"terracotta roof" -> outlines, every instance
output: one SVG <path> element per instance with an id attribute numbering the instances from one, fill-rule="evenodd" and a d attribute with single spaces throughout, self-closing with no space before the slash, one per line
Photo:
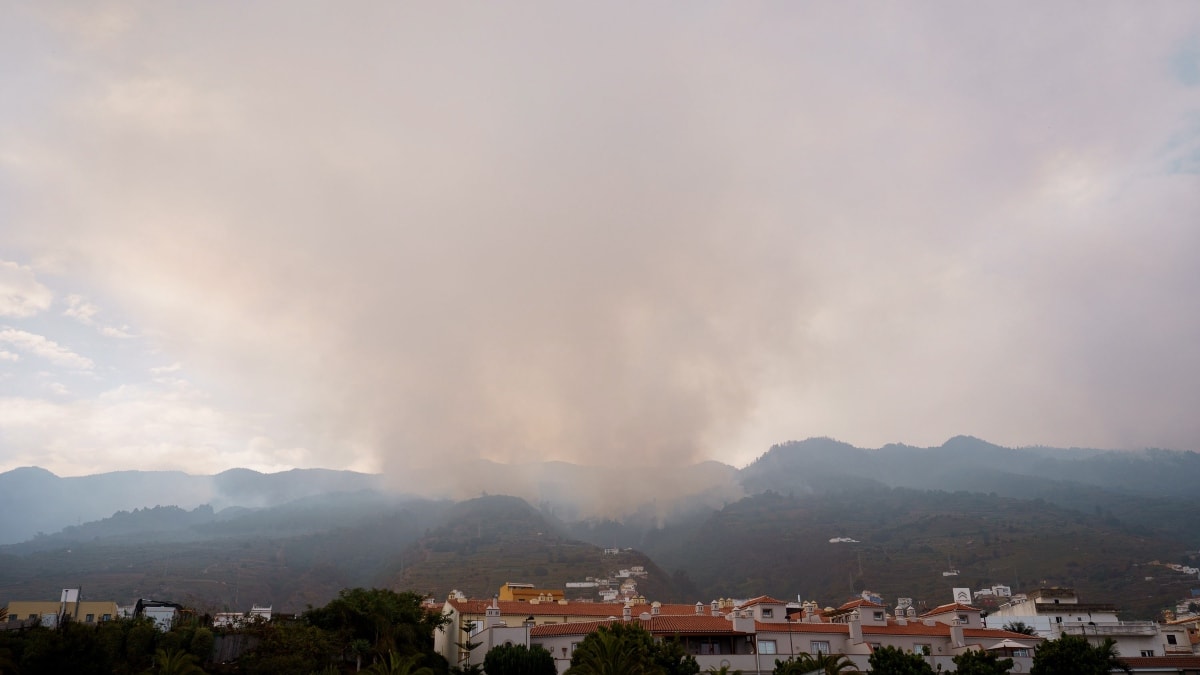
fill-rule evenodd
<path id="1" fill-rule="evenodd" d="M 863 635 L 917 635 L 950 637 L 951 625 L 936 622 L 932 627 L 921 622 L 909 622 L 904 626 L 891 620 L 886 626 L 862 625 Z M 848 634 L 850 625 L 843 623 L 807 623 L 803 622 L 789 623 L 756 622 L 756 631 L 768 633 L 807 633 Z M 963 627 L 963 637 L 996 642 L 1007 638 L 1039 642 L 1042 638 L 1015 633 L 999 629 L 977 628 L 969 628 Z"/>
<path id="2" fill-rule="evenodd" d="M 636 623 L 656 635 L 686 634 L 690 635 L 705 634 L 717 634 L 740 635 L 745 633 L 733 629 L 732 622 L 723 617 L 703 616 L 696 615 L 688 616 L 660 616 L 647 619 L 632 619 L 629 623 Z M 589 621 L 555 624 L 545 624 L 532 627 L 530 631 L 531 637 L 548 636 L 585 635 L 595 631 L 601 626 L 608 626 L 623 621 L 613 620 Z"/>
<path id="3" fill-rule="evenodd" d="M 923 617 L 939 615 L 947 612 L 970 611 L 977 612 L 982 611 L 978 608 L 956 602 L 942 605 L 919 616 Z"/>
<path id="4" fill-rule="evenodd" d="M 848 609 L 857 609 L 861 607 L 883 607 L 883 605 L 879 603 L 873 603 L 868 599 L 862 598 L 858 598 L 857 601 L 851 601 L 843 605 L 834 611 L 844 611 Z"/>
<path id="5" fill-rule="evenodd" d="M 601 619 L 613 616 L 621 618 L 625 603 L 558 602 L 534 603 L 515 601 L 496 601 L 502 616 L 518 616 L 524 617 L 532 615 L 593 617 Z M 453 599 L 446 602 L 461 614 L 484 615 L 486 609 L 492 605 L 492 600 L 457 600 Z M 695 616 L 695 605 L 677 604 L 661 604 L 660 615 L 684 615 Z M 643 613 L 653 614 L 652 605 L 643 603 L 631 606 L 632 616 L 637 617 Z"/>
<path id="6" fill-rule="evenodd" d="M 787 604 L 783 601 L 779 600 L 767 595 L 763 595 L 746 601 L 739 606 L 743 608 L 754 606 L 760 604 Z"/>

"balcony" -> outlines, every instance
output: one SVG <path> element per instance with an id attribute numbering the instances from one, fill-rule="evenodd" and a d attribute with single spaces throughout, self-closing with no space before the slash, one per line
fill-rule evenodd
<path id="1" fill-rule="evenodd" d="M 1055 624 L 1057 631 L 1061 634 L 1071 634 L 1089 637 L 1152 636 L 1157 634 L 1158 630 L 1157 625 L 1151 621 L 1130 621 L 1126 622 L 1085 623 L 1075 622 Z"/>

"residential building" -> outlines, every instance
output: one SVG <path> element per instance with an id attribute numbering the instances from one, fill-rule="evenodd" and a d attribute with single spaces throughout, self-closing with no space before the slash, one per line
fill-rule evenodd
<path id="1" fill-rule="evenodd" d="M 223 612 L 214 614 L 212 623 L 213 627 L 219 627 L 235 628 L 258 621 L 270 621 L 272 614 L 272 606 L 264 606 L 252 605 L 251 610 L 245 613 L 233 612 Z"/>
<path id="2" fill-rule="evenodd" d="M 1119 619 L 1117 608 L 1110 604 L 1081 602 L 1072 588 L 1043 588 L 1028 594 L 1017 594 L 988 615 L 986 620 L 987 626 L 1000 627 L 1016 620 L 1032 627 L 1042 638 L 1053 639 L 1065 634 L 1080 635 L 1097 645 L 1107 638 L 1113 638 L 1120 655 L 1130 657 L 1149 657 L 1188 654 L 1192 652 L 1186 628 L 1169 624 L 1161 624 L 1151 621 L 1123 621 Z"/>
<path id="3" fill-rule="evenodd" d="M 11 626 L 31 624 L 37 622 L 49 627 L 57 626 L 62 621 L 67 620 L 85 623 L 98 623 L 118 618 L 118 604 L 112 601 L 84 601 L 76 600 L 71 602 L 49 601 L 12 601 L 7 604 L 8 622 Z"/>
<path id="4" fill-rule="evenodd" d="M 551 652 L 561 674 L 568 668 L 572 652 L 591 631 L 614 622 L 637 622 L 659 639 L 679 639 L 696 658 L 702 670 L 726 666 L 749 674 L 771 672 L 775 660 L 812 652 L 845 654 L 865 671 L 872 650 L 885 645 L 924 654 L 934 667 L 952 671 L 952 657 L 967 650 L 996 648 L 1008 639 L 1007 656 L 1017 644 L 1016 660 L 1027 671 L 1032 663 L 1030 651 L 1041 639 L 983 627 L 978 608 L 952 605 L 936 609 L 921 619 L 889 616 L 885 606 L 862 598 L 822 613 L 811 603 L 797 615 L 788 616 L 788 603 L 765 595 L 743 601 L 717 600 L 705 605 L 567 602 L 515 602 L 470 600 L 457 594 L 446 601 L 443 611 L 452 620 L 434 639 L 438 650 L 453 664 L 480 663 L 489 649 L 502 644 L 538 645 Z M 472 651 L 465 650 L 462 627 L 469 626 Z"/>
<path id="5" fill-rule="evenodd" d="M 530 601 L 553 602 L 564 599 L 564 591 L 557 589 L 536 589 L 533 584 L 508 582 L 500 587 L 498 598 L 502 601 L 513 601 L 526 602 Z"/>

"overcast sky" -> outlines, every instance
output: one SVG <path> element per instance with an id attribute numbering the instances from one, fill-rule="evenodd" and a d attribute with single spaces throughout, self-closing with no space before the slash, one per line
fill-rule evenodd
<path id="1" fill-rule="evenodd" d="M 216 472 L 236 465 L 270 471 L 315 466 L 391 472 L 479 457 L 511 462 L 556 459 L 592 464 L 660 465 L 710 458 L 741 466 L 776 442 L 825 435 L 870 448 L 897 441 L 925 447 L 965 433 L 1003 444 L 1200 450 L 1200 3 L 1156 2 L 650 3 L 0 3 L 0 470 L 35 464 L 64 475 L 133 468 Z"/>

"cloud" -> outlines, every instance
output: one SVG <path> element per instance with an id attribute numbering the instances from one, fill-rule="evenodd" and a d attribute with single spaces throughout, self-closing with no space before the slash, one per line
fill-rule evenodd
<path id="1" fill-rule="evenodd" d="M 79 370 L 91 370 L 94 366 L 92 360 L 79 355 L 68 349 L 42 336 L 24 331 L 6 327 L 0 330 L 0 342 L 5 342 L 22 351 L 30 353 L 47 360 L 56 365 Z"/>
<path id="2" fill-rule="evenodd" d="M 100 312 L 100 308 L 86 300 L 83 296 L 74 294 L 67 296 L 68 309 L 64 310 L 63 315 L 73 318 L 82 324 L 96 328 L 104 336 L 118 338 L 129 338 L 134 336 L 127 331 L 128 326 L 120 329 L 96 321 L 95 316 Z"/>
<path id="3" fill-rule="evenodd" d="M 157 375 L 163 375 L 177 372 L 182 369 L 182 364 L 176 361 L 175 363 L 165 366 L 154 367 L 150 369 L 150 373 Z"/>
<path id="4" fill-rule="evenodd" d="M 32 316 L 48 309 L 53 299 L 53 294 L 47 287 L 38 282 L 32 270 L 14 263 L 0 260 L 0 316 L 22 318 Z"/>
<path id="5" fill-rule="evenodd" d="M 19 355 L 5 350 L 0 350 L 0 361 L 6 361 L 15 362 L 20 360 Z"/>
<path id="6" fill-rule="evenodd" d="M 167 391 L 152 387 L 127 385 L 105 391 L 95 398 L 57 401 L 26 397 L 0 397 L 0 433 L 14 445 L 0 465 L 0 470 L 17 466 L 37 465 L 66 476 L 111 470 L 115 467 L 182 470 L 198 474 L 215 472 L 213 467 L 241 466 L 262 471 L 278 471 L 313 462 L 308 450 L 278 444 L 278 440 L 256 435 L 256 424 L 246 418 L 214 408 L 193 392 Z"/>
<path id="7" fill-rule="evenodd" d="M 865 14 L 850 6 L 694 6 L 681 11 L 645 6 L 435 9 L 395 5 L 328 14 L 267 3 L 234 18 L 220 6 L 194 5 L 119 13 L 87 37 L 75 13 L 13 22 L 0 35 L 0 55 L 38 86 L 24 118 L 0 118 L 0 157 L 20 157 L 0 174 L 11 244 L 29 260 L 52 260 L 89 297 L 110 299 L 162 357 L 203 376 L 212 425 L 233 410 L 257 421 L 235 428 L 283 448 L 309 448 L 324 463 L 377 462 L 400 480 L 422 465 L 452 468 L 479 457 L 515 462 L 546 458 L 627 466 L 669 465 L 706 457 L 741 461 L 784 439 L 828 434 L 862 445 L 901 441 L 931 445 L 962 432 L 1009 444 L 1200 447 L 1197 291 L 1199 193 L 1191 167 L 1197 100 L 1179 65 L 1200 18 L 1190 5 L 1161 5 L 1084 13 L 1055 4 L 1016 12 L 1005 4 L 897 6 Z M 95 309 L 82 297 L 68 309 L 94 322 Z"/>

